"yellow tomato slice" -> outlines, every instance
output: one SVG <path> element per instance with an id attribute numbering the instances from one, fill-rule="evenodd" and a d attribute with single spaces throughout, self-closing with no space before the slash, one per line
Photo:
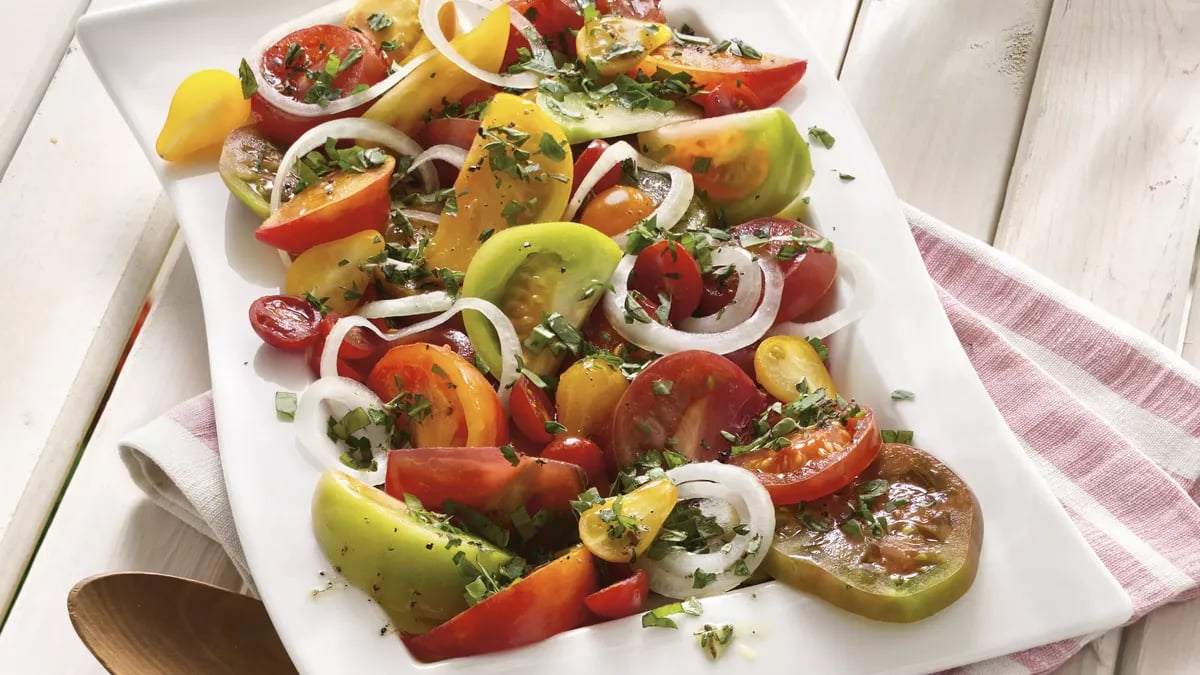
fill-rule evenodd
<path id="1" fill-rule="evenodd" d="M 464 167 L 454 184 L 456 200 L 443 211 L 437 231 L 424 252 L 430 265 L 464 272 L 482 242 L 492 234 L 509 226 L 560 220 L 570 196 L 573 172 L 572 154 L 562 129 L 534 102 L 509 94 L 497 94 L 483 111 L 479 130 L 466 157 Z"/>
<path id="2" fill-rule="evenodd" d="M 581 515 L 579 523 L 579 534 L 582 543 L 591 553 L 608 562 L 626 563 L 645 553 L 652 543 L 678 500 L 678 488 L 669 479 L 659 479 L 648 482 L 627 494 L 607 499 L 591 507 Z"/>
<path id="3" fill-rule="evenodd" d="M 290 295 L 302 295 L 309 293 L 323 300 L 328 307 L 341 314 L 348 314 L 357 306 L 371 279 L 371 272 L 363 269 L 362 265 L 370 258 L 383 252 L 385 245 L 383 236 L 376 230 L 367 230 L 310 248 L 294 260 L 285 277 L 284 292 Z"/>
<path id="4" fill-rule="evenodd" d="M 603 16 L 586 23 L 576 36 L 576 47 L 581 60 L 591 59 L 602 76 L 611 78 L 634 69 L 653 51 L 669 41 L 673 35 L 670 28 L 663 24 L 618 16 Z"/>
<path id="5" fill-rule="evenodd" d="M 164 125 L 156 142 L 156 153 L 165 160 L 175 162 L 191 159 L 209 151 L 216 151 L 230 132 L 248 121 L 250 114 L 250 101 L 243 97 L 240 80 L 232 74 L 222 70 L 210 69 L 196 72 L 183 80 L 172 98 Z"/>
<path id="6" fill-rule="evenodd" d="M 763 341 L 755 351 L 754 361 L 756 380 L 769 394 L 783 402 L 791 402 L 799 397 L 797 386 L 801 381 L 808 381 L 808 392 L 824 388 L 830 397 L 835 397 L 837 393 L 833 380 L 817 352 L 805 338 L 792 336 L 774 336 Z"/>
<path id="7" fill-rule="evenodd" d="M 568 433 L 592 437 L 596 437 L 608 431 L 611 425 L 613 412 L 616 408 L 629 383 L 617 367 L 607 362 L 589 357 L 575 362 L 560 375 L 556 395 L 557 420 L 565 427 Z"/>

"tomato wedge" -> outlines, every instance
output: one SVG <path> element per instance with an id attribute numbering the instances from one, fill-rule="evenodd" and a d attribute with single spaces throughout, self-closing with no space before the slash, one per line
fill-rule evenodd
<path id="1" fill-rule="evenodd" d="M 632 615 L 641 611 L 649 595 L 649 574 L 644 570 L 639 569 L 631 576 L 610 585 L 584 598 L 584 603 L 593 614 L 606 619 L 617 619 Z"/>
<path id="2" fill-rule="evenodd" d="M 610 145 L 607 141 L 599 138 L 590 142 L 579 155 L 575 162 L 573 173 L 572 195 L 577 190 L 580 181 L 592 170 L 599 158 Z M 621 168 L 617 166 L 608 171 L 597 183 L 592 190 L 592 194 L 598 194 L 616 185 L 620 179 Z"/>
<path id="3" fill-rule="evenodd" d="M 584 625 L 589 618 L 583 599 L 593 593 L 599 584 L 592 555 L 580 545 L 564 555 L 537 569 L 524 578 L 459 614 L 447 622 L 421 635 L 404 637 L 405 644 L 416 659 L 427 662 L 499 651 L 534 643 L 556 634 Z"/>
<path id="4" fill-rule="evenodd" d="M 669 321 L 676 323 L 692 315 L 699 307 L 703 292 L 703 282 L 700 268 L 694 257 L 683 246 L 671 241 L 659 241 L 644 249 L 638 256 L 629 278 L 629 288 L 638 292 L 648 299 L 657 301 L 663 293 L 670 301 Z"/>
<path id="5" fill-rule="evenodd" d="M 596 487 L 602 496 L 607 496 L 609 487 L 609 480 L 604 453 L 594 441 L 579 436 L 567 435 L 551 441 L 543 450 L 540 456 L 547 460 L 555 460 L 576 465 L 585 472 L 588 487 Z"/>
<path id="6" fill-rule="evenodd" d="M 384 402 L 398 399 L 402 406 L 397 425 L 409 430 L 415 447 L 475 447 L 498 446 L 507 442 L 508 427 L 499 397 L 486 378 L 473 366 L 448 347 L 420 343 L 394 346 L 375 365 L 365 382 Z"/>
<path id="7" fill-rule="evenodd" d="M 317 337 L 321 317 L 313 305 L 305 299 L 294 296 L 280 295 L 260 297 L 252 303 L 249 310 L 249 317 L 252 328 L 264 342 L 284 351 L 296 352 L 305 350 Z"/>
<path id="8" fill-rule="evenodd" d="M 645 368 L 631 383 L 614 412 L 613 427 L 613 454 L 617 467 L 629 466 L 649 450 L 674 449 L 694 461 L 712 461 L 731 447 L 721 431 L 736 433 L 766 406 L 766 398 L 742 369 L 722 356 L 702 350 L 689 350 L 665 356 Z"/>
<path id="9" fill-rule="evenodd" d="M 791 435 L 789 444 L 778 450 L 767 448 L 732 457 L 731 463 L 752 471 L 767 490 L 776 505 L 786 505 L 818 499 L 844 487 L 864 470 L 878 456 L 881 445 L 881 438 L 873 412 L 863 407 L 864 414 L 860 417 L 850 418 L 843 424 L 835 419 L 815 428 L 803 429 Z"/>
<path id="10" fill-rule="evenodd" d="M 729 51 L 714 53 L 711 46 L 705 45 L 668 43 L 647 56 L 638 69 L 651 76 L 659 69 L 672 73 L 685 72 L 691 75 L 695 83 L 711 93 L 720 85 L 726 85 L 725 91 L 748 88 L 753 95 L 744 98 L 743 102 L 755 102 L 763 108 L 773 105 L 800 81 L 807 69 L 807 61 L 765 54 L 758 60 L 736 56 Z"/>
<path id="11" fill-rule="evenodd" d="M 837 259 L 833 253 L 814 247 L 808 247 L 786 259 L 780 259 L 785 247 L 791 245 L 790 252 L 800 248 L 793 242 L 778 240 L 790 238 L 818 241 L 822 239 L 820 234 L 808 226 L 793 220 L 773 217 L 764 217 L 749 221 L 735 228 L 732 233 L 735 241 L 773 240 L 767 243 L 749 246 L 750 251 L 761 254 L 768 254 L 778 262 L 784 275 L 782 300 L 776 323 L 794 320 L 818 305 L 834 285 L 837 273 Z M 738 275 L 730 275 L 728 286 L 736 292 Z"/>
<path id="12" fill-rule="evenodd" d="M 547 424 L 555 419 L 554 408 L 546 392 L 534 384 L 526 377 L 521 376 L 514 385 L 510 398 L 510 414 L 515 428 L 532 441 L 539 443 L 547 443 L 553 439 L 553 434 L 547 430 Z"/>
<path id="13" fill-rule="evenodd" d="M 586 486 L 583 470 L 574 464 L 519 455 L 515 466 L 498 447 L 442 447 L 398 450 L 389 453 L 385 489 L 387 493 L 399 499 L 406 493 L 411 494 L 432 508 L 439 508 L 450 499 L 488 514 L 506 516 L 519 507 L 524 505 L 532 515 L 542 508 L 559 513 L 570 513 L 570 503 Z"/>

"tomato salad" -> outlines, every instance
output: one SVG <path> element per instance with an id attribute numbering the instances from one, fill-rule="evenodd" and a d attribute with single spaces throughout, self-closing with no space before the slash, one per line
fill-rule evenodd
<path id="1" fill-rule="evenodd" d="M 173 100 L 157 148 L 165 160 L 186 161 L 220 154 L 218 172 L 233 194 L 263 220 L 254 236 L 280 251 L 288 270 L 281 290 L 249 306 L 250 327 L 272 348 L 293 353 L 317 378 L 304 392 L 276 395 L 279 417 L 294 421 L 299 446 L 323 470 L 312 504 L 313 534 L 336 572 L 372 597 L 416 659 L 431 661 L 514 648 L 588 624 L 640 614 L 646 628 L 675 628 L 674 614 L 701 615 L 701 598 L 773 578 L 858 614 L 886 621 L 913 621 L 932 615 L 964 595 L 974 579 L 982 541 L 981 513 L 969 488 L 941 462 L 911 445 L 912 432 L 881 430 L 872 409 L 848 397 L 829 372 L 824 338 L 856 321 L 870 306 L 870 273 L 859 260 L 802 220 L 812 173 L 808 143 L 787 113 L 771 106 L 802 80 L 807 62 L 760 52 L 743 39 L 700 36 L 685 25 L 672 26 L 656 0 L 469 0 L 487 14 L 467 30 L 448 0 L 360 0 L 324 8 L 268 32 L 234 74 L 205 70 L 186 79 Z M 696 635 L 713 658 L 734 638 L 736 626 L 716 623 Z M 829 148 L 833 135 L 813 127 L 808 134 Z M 839 279 L 851 298 L 834 296 Z"/>

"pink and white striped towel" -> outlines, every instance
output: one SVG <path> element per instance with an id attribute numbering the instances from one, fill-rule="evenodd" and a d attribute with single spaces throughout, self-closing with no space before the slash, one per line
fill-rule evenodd
<path id="1" fill-rule="evenodd" d="M 1050 486 L 1096 553 L 1132 598 L 1135 620 L 1162 604 L 1200 597 L 1200 373 L 1152 339 L 1112 318 L 1011 258 L 910 208 L 906 215 L 951 323 L 988 392 Z M 250 579 L 226 500 L 219 462 L 211 398 L 205 394 L 180 405 L 124 440 L 119 449 L 132 477 L 151 499 L 223 546 L 246 579 Z M 1056 668 L 1095 636 L 1083 636 L 955 670 L 962 673 L 1042 673 Z"/>

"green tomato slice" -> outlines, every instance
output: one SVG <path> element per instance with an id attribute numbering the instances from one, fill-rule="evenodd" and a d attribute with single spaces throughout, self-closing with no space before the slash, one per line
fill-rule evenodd
<path id="1" fill-rule="evenodd" d="M 284 153 L 281 148 L 264 137 L 256 125 L 249 125 L 232 130 L 224 142 L 219 161 L 219 174 L 229 191 L 260 217 L 266 219 L 270 214 L 271 193 L 275 176 Z M 296 178 L 294 171 L 289 176 L 285 186 L 284 201 L 291 197 L 291 188 Z"/>
<path id="2" fill-rule="evenodd" d="M 788 114 L 777 107 L 667 125 L 638 135 L 638 147 L 653 159 L 683 168 L 692 174 L 697 192 L 703 192 L 712 204 L 723 209 L 727 222 L 737 224 L 756 218 L 775 214 L 807 190 L 813 176 L 808 144 Z"/>
<path id="3" fill-rule="evenodd" d="M 495 233 L 480 246 L 466 272 L 462 291 L 465 296 L 481 298 L 494 304 L 510 318 L 522 343 L 524 367 L 539 375 L 549 375 L 556 371 L 565 353 L 554 339 L 538 339 L 549 332 L 555 334 L 555 327 L 547 324 L 546 318 L 558 313 L 572 329 L 578 329 L 588 317 L 602 296 L 606 285 L 622 256 L 622 251 L 608 236 L 585 225 L 567 222 L 551 222 L 514 227 Z M 501 354 L 498 338 L 490 322 L 478 312 L 464 312 L 464 323 L 477 354 L 493 372 L 502 371 Z M 570 341 L 558 339 L 558 343 L 569 346 Z M 562 323 L 558 322 L 558 332 L 563 332 Z"/>
<path id="4" fill-rule="evenodd" d="M 877 459 L 847 487 L 819 500 L 777 509 L 776 537 L 763 565 L 773 578 L 816 595 L 841 608 L 879 621 L 908 622 L 923 619 L 944 609 L 966 593 L 976 578 L 984 527 L 980 507 L 966 484 L 944 464 L 920 450 L 901 444 L 884 444 Z"/>

